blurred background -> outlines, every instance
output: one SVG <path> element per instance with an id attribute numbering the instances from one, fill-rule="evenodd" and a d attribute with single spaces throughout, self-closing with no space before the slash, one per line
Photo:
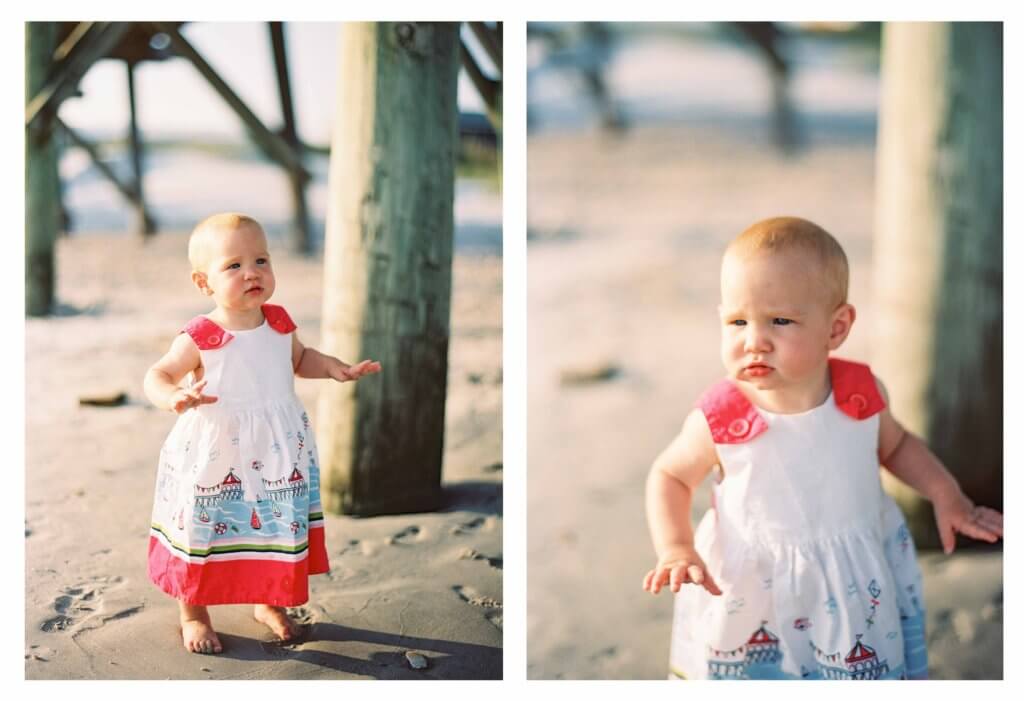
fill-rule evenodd
<path id="1" fill-rule="evenodd" d="M 928 441 L 976 501 L 1002 508 L 1002 30 L 1000 24 L 755 23 L 528 24 L 528 678 L 666 678 L 672 599 L 642 592 L 641 577 L 655 563 L 644 515 L 644 483 L 652 460 L 675 435 L 699 394 L 724 373 L 719 358 L 719 262 L 724 246 L 751 223 L 770 216 L 799 215 L 822 225 L 841 242 L 851 262 L 851 298 L 859 318 L 839 355 L 871 364 L 888 387 L 895 416 Z M 925 573 L 931 675 L 936 678 L 1002 678 L 1002 547 L 978 547 L 963 540 L 952 558 L 936 551 L 930 506 L 887 480 L 912 523 Z M 695 524 L 710 503 L 706 483 L 694 502 Z"/>
<path id="2" fill-rule="evenodd" d="M 147 208 L 159 229 L 188 231 L 207 213 L 224 208 L 225 200 L 261 221 L 271 236 L 283 237 L 292 225 L 292 201 L 286 173 L 262 152 L 241 119 L 188 61 L 180 58 L 137 62 L 134 72 L 137 124 L 143 152 L 144 190 Z M 306 189 L 313 241 L 322 245 L 327 196 L 326 188 L 331 128 L 335 120 L 337 80 L 341 68 L 340 24 L 325 22 L 281 22 L 296 134 L 304 150 L 304 163 L 312 177 Z M 182 25 L 181 32 L 256 117 L 279 134 L 285 130 L 268 22 L 193 22 Z M 456 204 L 461 244 L 500 252 L 500 225 L 494 215 L 497 201 L 496 134 L 486 116 L 487 108 L 466 71 L 460 71 L 458 83 L 461 142 Z M 107 59 L 96 62 L 79 82 L 79 94 L 60 104 L 59 119 L 90 143 L 112 172 L 127 181 L 132 176 L 129 90 L 125 60 Z M 90 159 L 88 152 L 62 133 L 60 175 L 71 233 L 132 231 L 135 224 L 132 207 Z M 488 77 L 499 71 L 467 25 L 459 34 Z M 155 37 L 154 55 L 171 55 L 168 39 Z M 215 188 L 195 187 L 198 172 L 219 185 Z"/>

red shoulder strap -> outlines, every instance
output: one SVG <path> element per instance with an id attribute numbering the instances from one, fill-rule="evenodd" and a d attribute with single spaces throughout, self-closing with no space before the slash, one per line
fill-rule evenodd
<path id="1" fill-rule="evenodd" d="M 864 364 L 837 358 L 829 358 L 830 369 L 834 400 L 840 410 L 852 418 L 859 420 L 866 419 L 883 410 L 886 406 L 870 368 Z"/>
<path id="2" fill-rule="evenodd" d="M 200 315 L 189 321 L 181 332 L 188 333 L 200 350 L 208 350 L 220 348 L 233 338 L 232 334 L 204 316 Z"/>
<path id="3" fill-rule="evenodd" d="M 261 308 L 268 323 L 273 329 L 279 333 L 283 334 L 292 333 L 297 327 L 283 307 L 276 305 L 264 304 Z"/>
<path id="4" fill-rule="evenodd" d="M 715 444 L 729 444 L 747 442 L 768 429 L 768 424 L 742 392 L 729 379 L 723 379 L 707 390 L 698 401 L 697 405 L 703 412 L 712 434 Z"/>

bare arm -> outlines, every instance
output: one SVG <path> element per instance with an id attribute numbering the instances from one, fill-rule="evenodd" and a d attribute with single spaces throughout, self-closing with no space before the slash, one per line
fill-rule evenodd
<path id="1" fill-rule="evenodd" d="M 215 402 L 217 397 L 201 394 L 205 381 L 200 382 L 186 390 L 178 385 L 189 372 L 195 372 L 198 378 L 202 372 L 201 358 L 198 349 L 189 335 L 182 333 L 175 338 L 168 352 L 147 371 L 143 385 L 146 396 L 158 408 L 181 413 L 192 407 Z"/>
<path id="2" fill-rule="evenodd" d="M 688 416 L 680 433 L 656 459 L 651 467 L 646 486 L 647 521 L 658 560 L 654 569 L 644 578 L 644 589 L 656 594 L 667 581 L 674 591 L 678 591 L 681 584 L 689 581 L 703 585 L 713 594 L 721 594 L 694 548 L 690 511 L 693 493 L 718 461 L 710 431 L 701 410 L 694 410 Z"/>
<path id="3" fill-rule="evenodd" d="M 957 481 L 921 439 L 904 429 L 895 419 L 887 407 L 881 412 L 879 434 L 879 461 L 888 471 L 933 503 L 937 525 L 944 549 L 948 553 L 953 551 L 956 532 L 992 543 L 1002 536 L 1002 515 L 986 507 L 977 507 L 962 491 Z M 881 381 L 876 378 L 876 382 L 888 405 L 888 395 Z"/>
<path id="4" fill-rule="evenodd" d="M 293 369 L 296 376 L 309 379 L 320 379 L 331 378 L 340 382 L 357 380 L 364 375 L 381 371 L 380 364 L 366 359 L 355 365 L 349 365 L 334 357 L 321 353 L 313 348 L 304 346 L 299 340 L 296 333 L 292 333 L 292 356 Z"/>

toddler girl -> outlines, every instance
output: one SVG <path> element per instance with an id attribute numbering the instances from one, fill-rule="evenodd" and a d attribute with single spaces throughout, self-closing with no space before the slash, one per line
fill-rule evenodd
<path id="1" fill-rule="evenodd" d="M 994 543 L 1002 534 L 1002 515 L 972 504 L 951 475 L 920 440 L 903 429 L 887 408 L 885 389 L 866 365 L 829 357 L 846 339 L 857 314 L 847 300 L 848 265 L 841 247 L 825 230 L 798 218 L 774 218 L 754 224 L 728 246 L 721 269 L 722 357 L 728 376 L 707 390 L 687 417 L 680 433 L 654 462 L 647 483 L 647 517 L 658 559 L 642 586 L 656 595 L 667 583 L 676 594 L 669 678 L 882 679 L 923 678 L 927 673 L 921 576 L 909 532 L 897 505 L 880 487 L 880 464 L 932 501 L 944 550 L 952 552 L 956 532 Z M 691 494 L 717 465 L 711 508 L 693 532 L 690 523 Z"/>
<path id="2" fill-rule="evenodd" d="M 180 415 L 161 451 L 152 518 L 148 562 L 149 578 L 163 591 L 179 600 L 183 646 L 192 652 L 217 653 L 223 649 L 205 607 L 215 604 L 255 603 L 254 616 L 284 641 L 295 637 L 299 630 L 283 608 L 308 601 L 308 575 L 328 572 L 321 511 L 316 446 L 308 418 L 294 391 L 294 376 L 349 381 L 380 370 L 380 364 L 367 360 L 352 366 L 303 345 L 294 332 L 296 327 L 283 307 L 267 304 L 276 287 L 265 233 L 255 219 L 226 212 L 206 218 L 191 234 L 188 251 L 195 287 L 215 304 L 212 312 L 192 319 L 174 340 L 167 354 L 149 369 L 144 380 L 145 393 L 155 405 Z M 178 385 L 189 374 L 190 385 Z"/>

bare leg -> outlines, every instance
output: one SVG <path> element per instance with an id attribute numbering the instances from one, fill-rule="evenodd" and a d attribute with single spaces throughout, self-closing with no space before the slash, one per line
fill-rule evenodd
<path id="1" fill-rule="evenodd" d="M 213 628 L 207 607 L 190 605 L 179 601 L 181 631 L 184 647 L 191 652 L 204 653 L 220 653 L 223 649 L 218 637 Z"/>
<path id="2" fill-rule="evenodd" d="M 280 607 L 260 604 L 254 606 L 254 619 L 268 626 L 272 632 L 282 640 L 290 640 L 298 636 L 300 629 L 299 625 L 289 618 L 284 607 Z"/>

